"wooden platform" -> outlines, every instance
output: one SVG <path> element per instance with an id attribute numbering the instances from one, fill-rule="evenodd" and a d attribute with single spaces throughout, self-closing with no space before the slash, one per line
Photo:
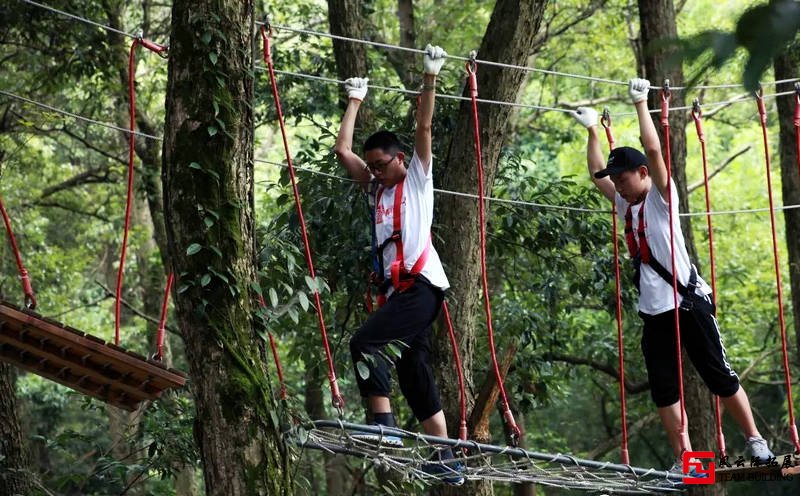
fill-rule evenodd
<path id="1" fill-rule="evenodd" d="M 785 464 L 791 467 L 797 466 L 800 462 L 800 456 L 790 454 L 776 456 L 776 463 L 772 465 L 751 465 L 749 460 L 745 462 L 743 466 L 737 466 L 734 461 L 730 460 L 731 467 L 721 467 L 717 466 L 715 473 L 716 482 L 738 481 L 761 480 L 780 480 L 781 476 L 781 470 Z"/>
<path id="2" fill-rule="evenodd" d="M 53 320 L 0 300 L 0 359 L 85 394 L 126 410 L 135 410 L 142 401 L 158 399 L 164 390 L 184 386 L 187 376 L 176 370 L 166 368 L 160 363 L 114 345 Z"/>

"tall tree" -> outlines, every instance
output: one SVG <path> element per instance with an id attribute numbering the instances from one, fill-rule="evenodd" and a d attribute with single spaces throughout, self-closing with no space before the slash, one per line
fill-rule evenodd
<path id="1" fill-rule="evenodd" d="M 16 374 L 13 366 L 0 362 L 0 455 L 0 494 L 9 495 L 27 495 L 33 487 L 29 456 L 26 445 L 23 440 L 22 429 L 19 421 L 15 383 Z"/>
<path id="2" fill-rule="evenodd" d="M 438 248 L 442 258 L 447 264 L 450 288 L 451 314 L 458 333 L 459 348 L 462 358 L 467 391 L 474 391 L 474 361 L 477 339 L 483 329 L 480 308 L 480 272 L 477 225 L 463 219 L 477 219 L 477 202 L 460 197 L 448 196 L 439 198 L 437 216 L 442 240 Z M 516 65 L 525 65 L 533 51 L 548 0 L 499 0 L 496 4 L 478 51 L 478 58 Z M 472 110 L 469 102 L 464 102 L 460 107 L 446 156 L 440 161 L 441 187 L 448 190 L 475 191 L 475 151 L 473 143 Z M 481 105 L 478 110 L 481 127 L 482 153 L 488 195 L 499 164 L 500 152 L 510 132 L 511 108 L 507 106 Z M 524 71 L 494 66 L 479 66 L 477 72 L 478 92 L 482 98 L 505 101 L 517 101 L 526 78 Z M 458 419 L 459 389 L 453 373 L 454 365 L 446 334 L 441 333 L 435 337 L 434 360 L 445 412 L 448 419 Z M 490 494 L 491 486 L 484 485 L 474 490 L 474 494 Z M 459 424 L 450 421 L 451 435 L 455 435 Z M 474 398 L 468 397 L 468 408 L 472 409 Z M 444 489 L 442 493 L 455 494 L 452 489 Z"/>
<path id="3" fill-rule="evenodd" d="M 796 143 L 794 114 L 795 98 L 784 97 L 777 99 L 780 132 L 779 137 L 779 145 L 782 189 L 784 205 L 795 205 L 800 204 L 800 167 L 798 161 Z M 800 354 L 800 210 L 790 209 L 784 211 L 789 270 L 796 342 Z M 800 56 L 798 50 L 800 43 L 795 42 L 781 55 L 776 58 L 774 62 L 775 80 L 792 78 L 796 77 L 800 68 Z"/>
<path id="4" fill-rule="evenodd" d="M 202 457 L 207 492 L 211 495 L 290 494 L 288 457 L 277 421 L 277 405 L 253 329 L 254 299 L 249 286 L 256 280 L 253 173 L 253 87 L 254 9 L 252 0 L 178 0 L 173 3 L 162 174 L 169 255 L 173 271 L 180 277 L 179 289 L 173 292 L 177 316 L 186 347 L 197 411 L 196 434 Z"/>
<path id="5" fill-rule="evenodd" d="M 677 38 L 676 12 L 672 0 L 638 0 L 639 14 L 645 73 L 643 76 L 650 80 L 653 85 L 660 86 L 667 78 L 673 87 L 683 85 L 684 76 L 681 64 L 670 64 L 669 60 L 673 50 L 662 45 L 663 41 Z M 689 432 L 694 448 L 703 450 L 715 447 L 715 423 L 713 415 L 712 397 L 696 372 L 684 352 L 684 392 Z M 679 210 L 684 213 L 689 211 L 686 172 L 686 129 L 687 116 L 685 112 L 671 112 L 669 120 L 672 181 L 680 199 Z M 681 224 L 687 250 L 691 259 L 697 262 L 697 252 L 693 238 L 690 217 L 682 217 Z M 698 485 L 700 488 L 692 488 L 692 493 L 698 495 L 724 495 L 725 490 L 723 485 Z M 684 106 L 684 100 L 682 92 L 672 90 L 670 107 Z M 649 108 L 660 108 L 662 98 L 659 92 L 650 91 Z M 657 129 L 663 133 L 661 122 L 656 118 Z M 667 146 L 662 139 L 662 148 Z"/>

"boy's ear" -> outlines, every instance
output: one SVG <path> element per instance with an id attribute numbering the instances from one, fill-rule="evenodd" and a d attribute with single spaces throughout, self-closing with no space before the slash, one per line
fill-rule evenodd
<path id="1" fill-rule="evenodd" d="M 649 174 L 649 170 L 647 166 L 641 165 L 638 169 L 639 174 L 642 179 L 646 178 Z"/>
<path id="2" fill-rule="evenodd" d="M 400 163 L 404 163 L 405 153 L 401 151 L 400 150 L 397 154 L 398 159 Z"/>

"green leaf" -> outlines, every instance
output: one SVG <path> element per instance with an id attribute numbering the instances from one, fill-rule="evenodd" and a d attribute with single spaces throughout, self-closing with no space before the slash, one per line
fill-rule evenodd
<path id="1" fill-rule="evenodd" d="M 291 307 L 287 312 L 294 323 L 297 324 L 299 323 L 299 316 L 297 311 L 295 307 Z"/>
<path id="2" fill-rule="evenodd" d="M 216 65 L 218 60 L 218 55 L 214 52 L 210 52 L 208 56 L 209 56 L 209 60 L 211 61 L 212 65 Z"/>
<path id="3" fill-rule="evenodd" d="M 214 246 L 210 246 L 209 249 L 214 252 L 217 256 L 221 258 L 222 257 L 222 253 L 220 249 L 218 247 Z"/>
<path id="4" fill-rule="evenodd" d="M 213 136 L 217 134 L 218 133 L 218 129 L 216 126 L 212 125 L 209 125 L 207 129 L 209 136 Z"/>
<path id="5" fill-rule="evenodd" d="M 255 282 L 251 282 L 250 285 L 250 287 L 256 294 L 261 295 L 262 295 L 262 290 L 259 284 Z"/>
<path id="6" fill-rule="evenodd" d="M 219 104 L 214 100 L 212 103 L 214 110 L 214 116 L 216 117 L 219 113 Z"/>
<path id="7" fill-rule="evenodd" d="M 308 287 L 312 293 L 318 291 L 316 281 L 312 278 L 310 276 L 306 275 L 305 277 L 305 281 Z"/>
<path id="8" fill-rule="evenodd" d="M 307 311 L 309 306 L 309 302 L 308 298 L 305 293 L 301 291 L 302 292 L 298 292 L 298 296 L 299 302 L 304 311 Z"/>
<path id="9" fill-rule="evenodd" d="M 201 40 L 204 44 L 208 45 L 210 42 L 212 38 L 212 37 L 211 33 L 207 31 L 201 36 Z"/>
<path id="10" fill-rule="evenodd" d="M 210 228 L 214 225 L 215 221 L 215 220 L 208 216 L 207 216 L 203 218 L 205 225 L 209 228 Z"/>
<path id="11" fill-rule="evenodd" d="M 195 162 L 191 162 L 189 165 L 189 167 L 195 169 L 202 170 L 202 166 L 199 163 Z"/>
<path id="12" fill-rule="evenodd" d="M 270 288 L 269 291 L 269 297 L 272 307 L 277 307 L 278 303 L 278 297 L 277 292 L 274 288 Z"/>
<path id="13" fill-rule="evenodd" d="M 356 366 L 358 373 L 361 378 L 365 380 L 369 378 L 370 374 L 370 371 L 368 366 L 362 361 L 358 361 L 357 363 L 356 361 Z"/>
<path id="14" fill-rule="evenodd" d="M 178 288 L 178 294 L 182 294 L 183 293 L 190 288 L 192 284 L 184 283 Z"/>
<path id="15" fill-rule="evenodd" d="M 400 358 L 402 354 L 402 350 L 395 344 L 390 342 L 386 346 L 387 350 L 393 355 L 397 358 Z"/>
<path id="16" fill-rule="evenodd" d="M 186 252 L 187 256 L 191 256 L 201 251 L 202 247 L 201 245 L 197 243 L 193 243 L 187 248 Z"/>
<path id="17" fill-rule="evenodd" d="M 200 282 L 201 282 L 201 286 L 204 287 L 208 285 L 210 283 L 211 279 L 211 275 L 207 273 L 205 274 L 203 274 L 203 275 Z"/>

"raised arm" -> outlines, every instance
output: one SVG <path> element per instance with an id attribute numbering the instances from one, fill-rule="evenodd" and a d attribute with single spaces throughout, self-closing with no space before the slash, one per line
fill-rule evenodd
<path id="1" fill-rule="evenodd" d="M 587 164 L 591 179 L 595 185 L 605 197 L 612 201 L 614 200 L 616 190 L 611 180 L 608 176 L 601 178 L 596 178 L 594 174 L 605 167 L 605 162 L 598 134 L 598 113 L 593 109 L 585 107 L 580 107 L 570 114 L 587 129 L 588 134 L 587 145 Z"/>
<path id="2" fill-rule="evenodd" d="M 645 79 L 631 79 L 629 83 L 629 92 L 637 113 L 640 132 L 640 136 L 648 164 L 648 172 L 654 185 L 666 200 L 668 178 L 666 166 L 662 155 L 660 140 L 647 106 L 647 96 L 651 82 Z"/>
<path id="3" fill-rule="evenodd" d="M 432 120 L 435 102 L 435 94 L 436 78 L 447 55 L 443 49 L 429 44 L 425 48 L 424 63 L 423 90 L 420 97 L 416 114 L 415 143 L 415 150 L 423 165 L 424 173 L 428 174 L 432 155 Z"/>
<path id="4" fill-rule="evenodd" d="M 367 78 L 350 78 L 345 81 L 345 86 L 349 99 L 347 107 L 340 126 L 334 150 L 339 161 L 347 170 L 351 178 L 360 183 L 365 187 L 371 179 L 371 175 L 365 163 L 352 149 L 355 122 L 359 108 L 367 92 Z"/>

